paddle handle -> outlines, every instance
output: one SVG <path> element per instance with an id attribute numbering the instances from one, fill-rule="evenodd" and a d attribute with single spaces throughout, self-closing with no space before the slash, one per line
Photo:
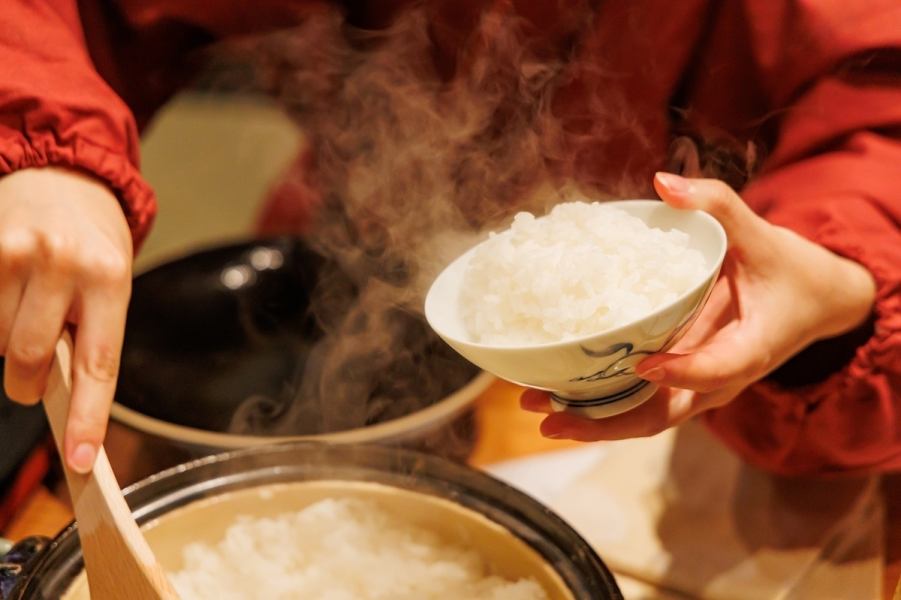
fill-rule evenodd
<path id="1" fill-rule="evenodd" d="M 43 404 L 58 451 L 63 461 L 63 469 L 69 485 L 70 493 L 75 494 L 74 484 L 77 489 L 82 489 L 87 478 L 83 476 L 70 478 L 70 470 L 65 460 L 64 440 L 72 391 L 71 366 L 71 358 L 73 354 L 73 347 L 71 337 L 68 332 L 64 332 L 57 344 L 54 355 L 54 359 L 48 377 L 47 387 L 43 397 Z"/>
<path id="2" fill-rule="evenodd" d="M 83 475 L 70 469 L 65 458 L 64 440 L 72 392 L 72 368 L 73 346 L 69 332 L 64 332 L 56 347 L 43 400 L 44 409 L 47 415 L 56 445 L 62 458 L 62 464 L 73 506 L 93 600 L 120 600 L 127 597 L 131 600 L 177 600 L 178 596 L 169 583 L 140 531 L 122 494 L 103 447 L 100 448 L 92 471 Z"/>
<path id="3" fill-rule="evenodd" d="M 43 406 L 48 419 L 55 443 L 62 460 L 62 465 L 73 505 L 77 505 L 86 487 L 96 482 L 103 486 L 112 485 L 117 491 L 119 487 L 104 450 L 101 445 L 92 473 L 80 474 L 70 469 L 66 460 L 64 442 L 69 410 L 72 394 L 72 367 L 73 345 L 71 335 L 65 331 L 58 342 L 48 378 L 47 386 L 43 399 Z M 79 527 L 90 525 L 79 520 Z M 121 503 L 131 515 L 123 498 Z"/>

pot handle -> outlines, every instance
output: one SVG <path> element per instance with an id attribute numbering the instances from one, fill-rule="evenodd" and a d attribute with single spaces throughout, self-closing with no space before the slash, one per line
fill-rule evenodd
<path id="1" fill-rule="evenodd" d="M 11 545 L 7 540 L 0 538 L 0 600 L 10 600 L 12 591 L 16 586 L 20 577 L 25 571 L 29 563 L 42 552 L 48 546 L 50 539 L 43 536 L 31 536 Z"/>

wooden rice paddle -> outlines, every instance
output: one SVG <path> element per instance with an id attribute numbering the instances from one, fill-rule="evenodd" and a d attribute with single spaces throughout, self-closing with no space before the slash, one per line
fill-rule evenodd
<path id="1" fill-rule="evenodd" d="M 43 402 L 57 447 L 63 459 L 62 464 L 73 504 L 92 600 L 177 600 L 178 596 L 165 576 L 131 514 L 102 447 L 91 473 L 82 475 L 70 470 L 65 459 L 63 441 L 72 390 L 72 341 L 68 333 L 64 333 L 57 345 Z"/>

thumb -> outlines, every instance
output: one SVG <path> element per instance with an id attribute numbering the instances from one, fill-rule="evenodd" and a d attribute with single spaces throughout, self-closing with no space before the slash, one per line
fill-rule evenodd
<path id="1" fill-rule="evenodd" d="M 678 209 L 691 209 L 705 211 L 719 221 L 725 230 L 731 247 L 746 248 L 753 247 L 755 238 L 758 242 L 766 222 L 752 211 L 731 187 L 721 181 L 713 179 L 691 179 L 668 173 L 659 172 L 655 174 L 654 185 L 661 198 L 669 205 Z"/>

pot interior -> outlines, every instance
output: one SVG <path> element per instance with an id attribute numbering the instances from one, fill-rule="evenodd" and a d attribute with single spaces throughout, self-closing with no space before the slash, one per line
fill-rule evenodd
<path id="1" fill-rule="evenodd" d="M 341 432 L 395 420 L 435 404 L 473 380 L 480 371 L 457 354 L 433 333 L 415 307 L 403 302 L 404 272 L 364 258 L 340 262 L 321 256 L 311 244 L 299 238 L 280 238 L 229 245 L 205 250 L 162 265 L 137 277 L 133 283 L 116 402 L 131 410 L 164 422 L 206 431 L 265 437 L 295 437 Z"/>
<path id="2" fill-rule="evenodd" d="M 445 499 L 375 483 L 352 481 L 315 481 L 309 482 L 270 485 L 236 491 L 189 504 L 146 524 L 143 529 L 147 539 L 165 570 L 174 572 L 182 568 L 182 548 L 193 542 L 216 543 L 224 537 L 226 530 L 238 516 L 272 517 L 289 512 L 296 512 L 318 501 L 329 498 L 357 498 L 364 499 L 395 515 L 402 516 L 404 521 L 434 532 L 444 540 L 459 546 L 476 549 L 493 574 L 512 580 L 532 578 L 543 588 L 551 600 L 573 600 L 573 596 L 559 575 L 538 553 L 503 527 L 479 514 Z M 64 600 L 89 600 L 86 578 L 82 572 L 64 596 Z"/>

